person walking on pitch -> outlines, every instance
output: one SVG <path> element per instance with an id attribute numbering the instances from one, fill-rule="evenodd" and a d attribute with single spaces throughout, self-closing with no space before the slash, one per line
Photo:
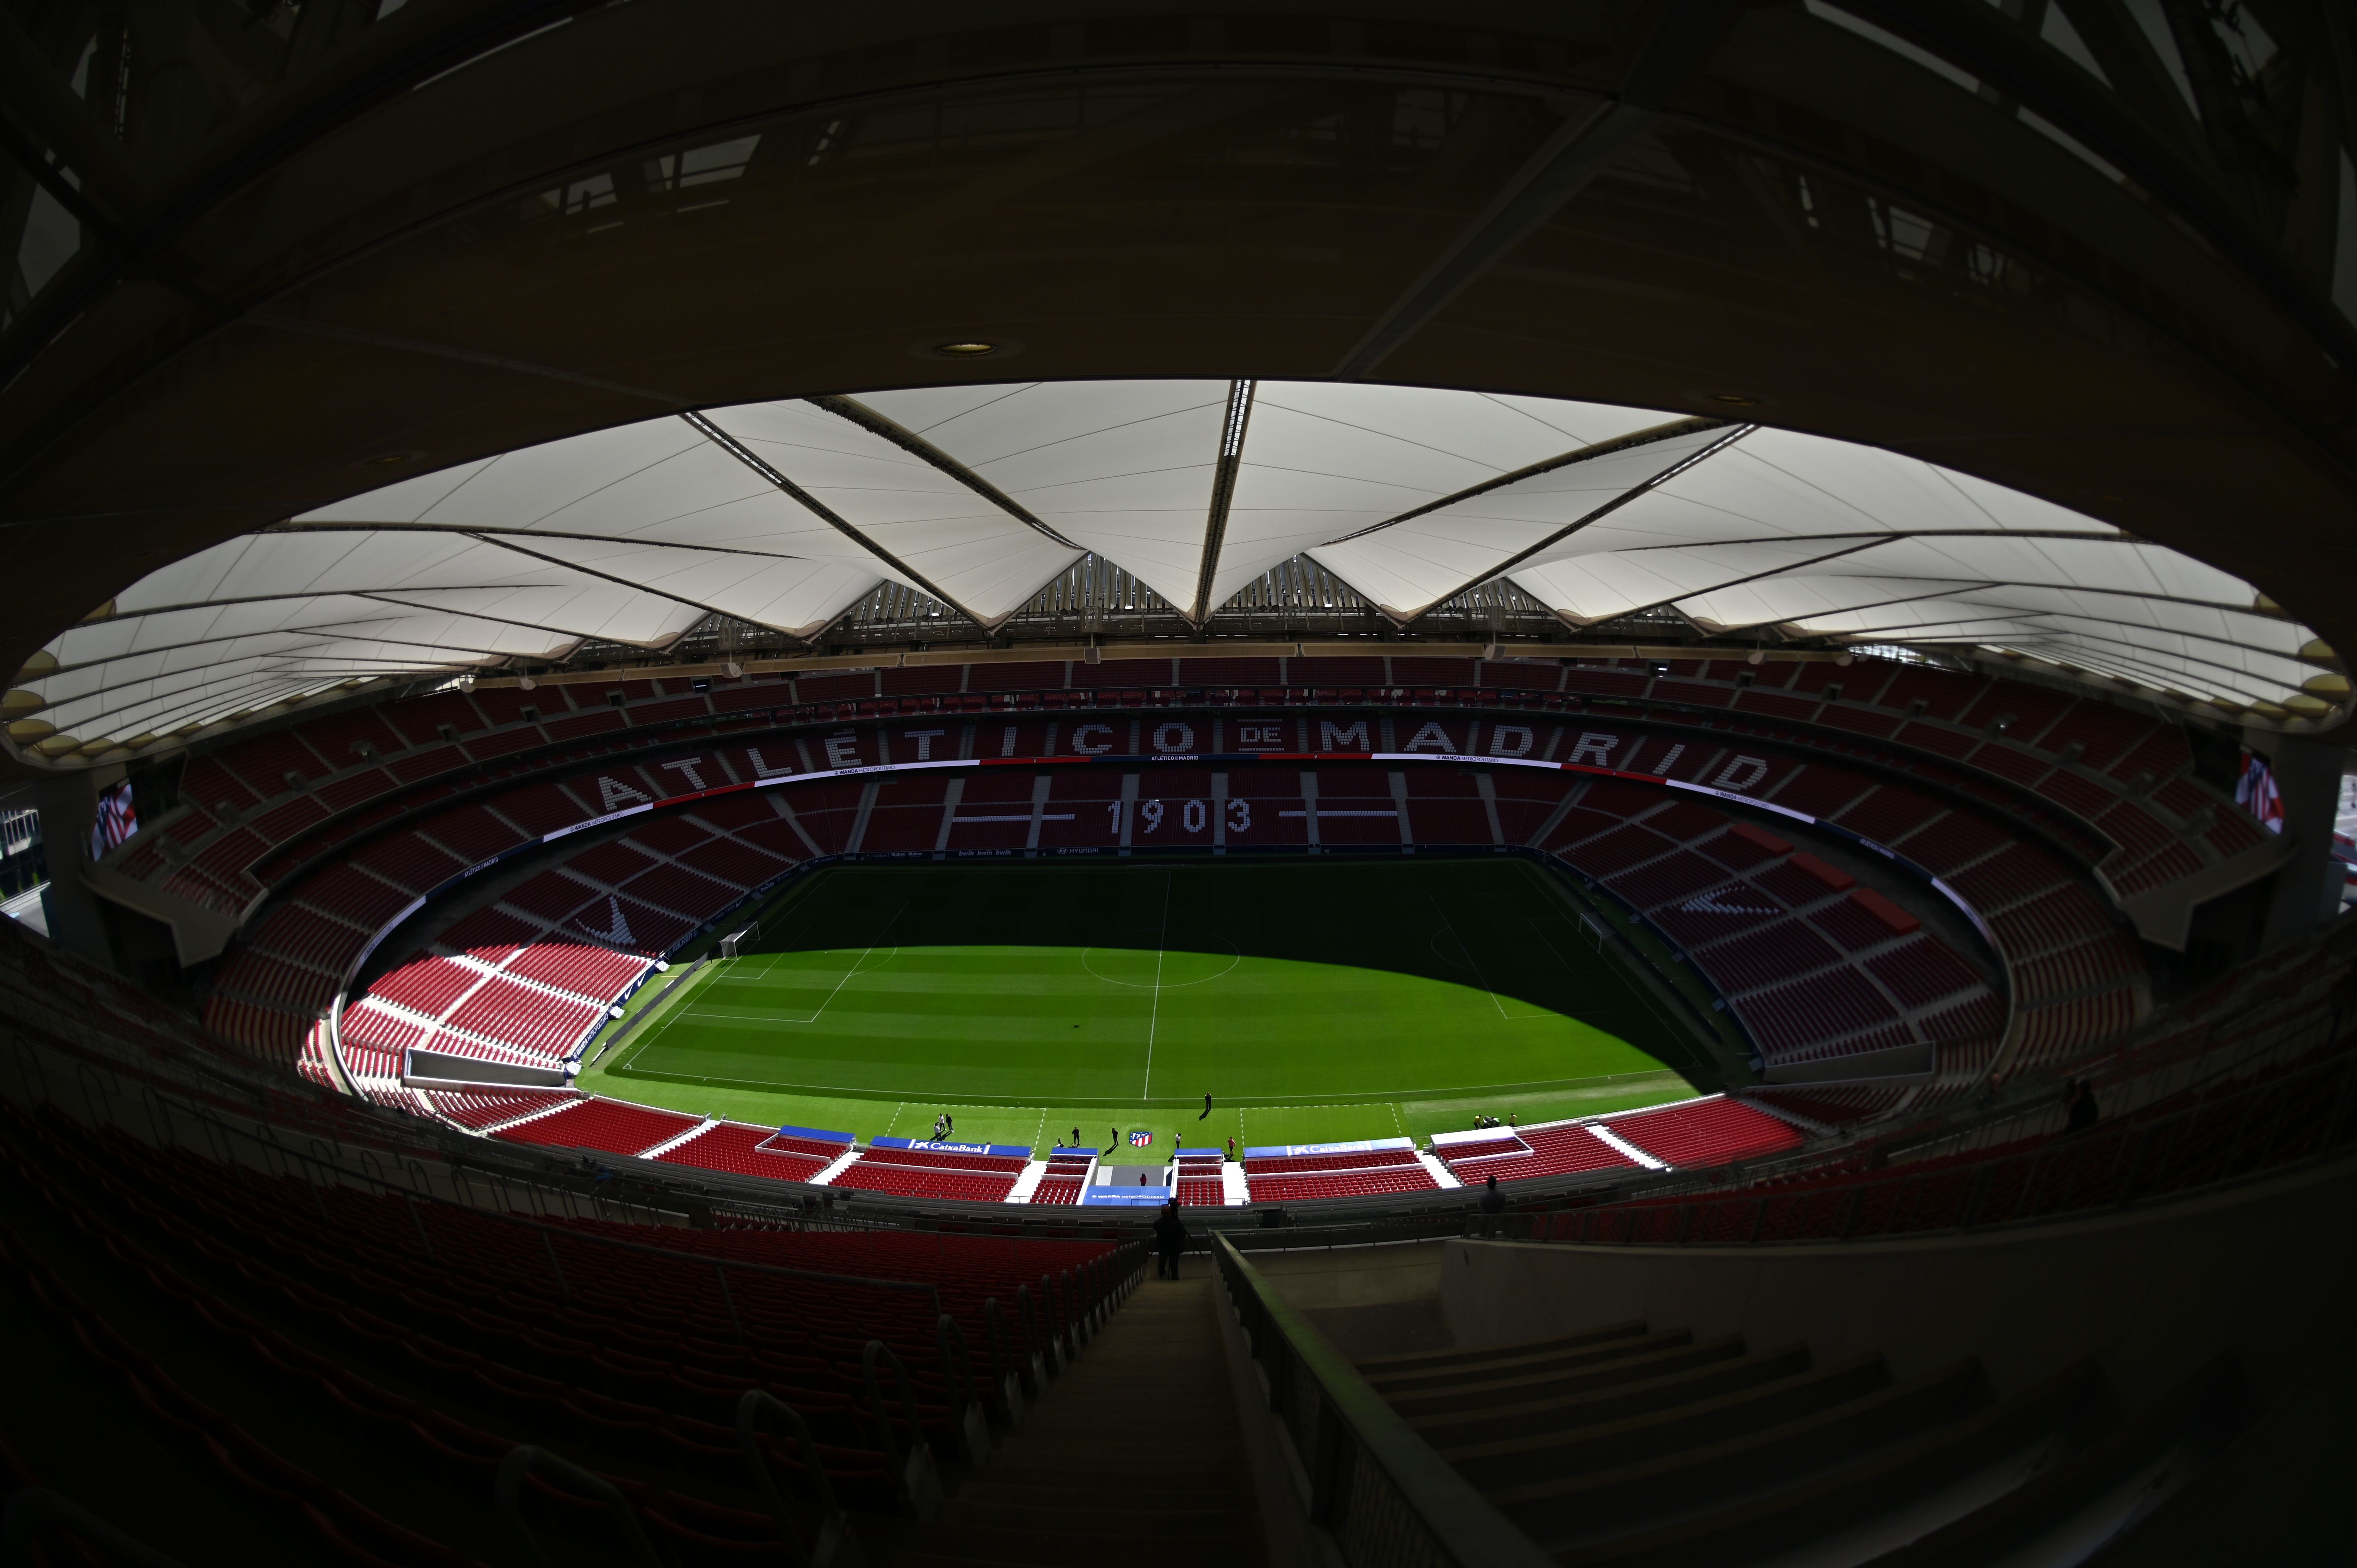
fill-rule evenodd
<path id="1" fill-rule="evenodd" d="M 1207 1119 L 1211 1112 L 1212 1107 L 1212 1097 L 1211 1093 L 1207 1092 L 1204 1097 L 1204 1110 L 1199 1117 L 1199 1121 Z"/>

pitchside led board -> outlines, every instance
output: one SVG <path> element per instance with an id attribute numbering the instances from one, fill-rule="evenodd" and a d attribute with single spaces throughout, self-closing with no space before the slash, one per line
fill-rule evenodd
<path id="1" fill-rule="evenodd" d="M 1090 1206 L 1139 1207 L 1159 1207 L 1169 1202 L 1173 1195 L 1168 1185 L 1154 1183 L 1143 1185 L 1097 1185 L 1085 1187 L 1082 1201 Z"/>

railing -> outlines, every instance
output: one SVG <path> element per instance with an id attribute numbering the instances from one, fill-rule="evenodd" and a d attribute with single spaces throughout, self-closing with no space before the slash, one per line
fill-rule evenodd
<path id="1" fill-rule="evenodd" d="M 2050 1138 L 2018 1155 L 1847 1175 L 1806 1187 L 1698 1197 L 1689 1202 L 1643 1201 L 1533 1217 L 1530 1239 L 1587 1244 L 1740 1244 L 1774 1241 L 1822 1241 L 1968 1229 L 2125 1207 L 2331 1156 L 2357 1139 L 2357 1053 L 2345 1053 L 2173 1113 L 2147 1119 L 2132 1117 L 2084 1133 Z"/>
<path id="2" fill-rule="evenodd" d="M 1344 1562 L 1353 1568 L 1539 1568 L 1552 1562 L 1394 1412 L 1321 1334 L 1284 1300 L 1225 1237 L 1214 1237 L 1212 1247 L 1232 1303 L 1265 1380 L 1270 1408 L 1290 1441 L 1309 1483 L 1308 1510 L 1312 1522 L 1328 1532 Z"/>

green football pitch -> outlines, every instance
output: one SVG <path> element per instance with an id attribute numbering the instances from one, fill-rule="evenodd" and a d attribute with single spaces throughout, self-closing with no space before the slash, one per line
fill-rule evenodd
<path id="1" fill-rule="evenodd" d="M 1178 1134 L 1190 1144 L 1271 1144 L 1424 1133 L 1513 1112 L 1525 1121 L 1679 1099 L 1717 1084 L 1709 1058 L 1663 1001 L 1602 954 L 1567 891 L 1522 860 L 1307 860 L 1173 863 L 952 864 L 828 868 L 797 882 L 760 917 L 761 935 L 735 958 L 708 962 L 582 1085 L 615 1096 L 753 1121 L 922 1136 L 946 1110 L 960 1139 L 1039 1145 L 1121 1133 L 1121 1158 L 1158 1160 Z M 1133 1129 L 1157 1133 L 1145 1150 L 1128 1146 Z"/>

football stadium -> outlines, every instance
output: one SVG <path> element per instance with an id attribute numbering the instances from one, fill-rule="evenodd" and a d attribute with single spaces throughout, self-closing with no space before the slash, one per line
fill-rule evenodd
<path id="1" fill-rule="evenodd" d="M 2 5 L 0 630 L 0 1536 L 11 1563 L 879 1568 L 1214 1559 L 1241 1564 L 2158 1568 L 2341 1561 L 2357 1150 L 2357 33 L 2321 0 L 1720 0 L 816 8 L 692 0 L 286 0 L 153 7 Z"/>

